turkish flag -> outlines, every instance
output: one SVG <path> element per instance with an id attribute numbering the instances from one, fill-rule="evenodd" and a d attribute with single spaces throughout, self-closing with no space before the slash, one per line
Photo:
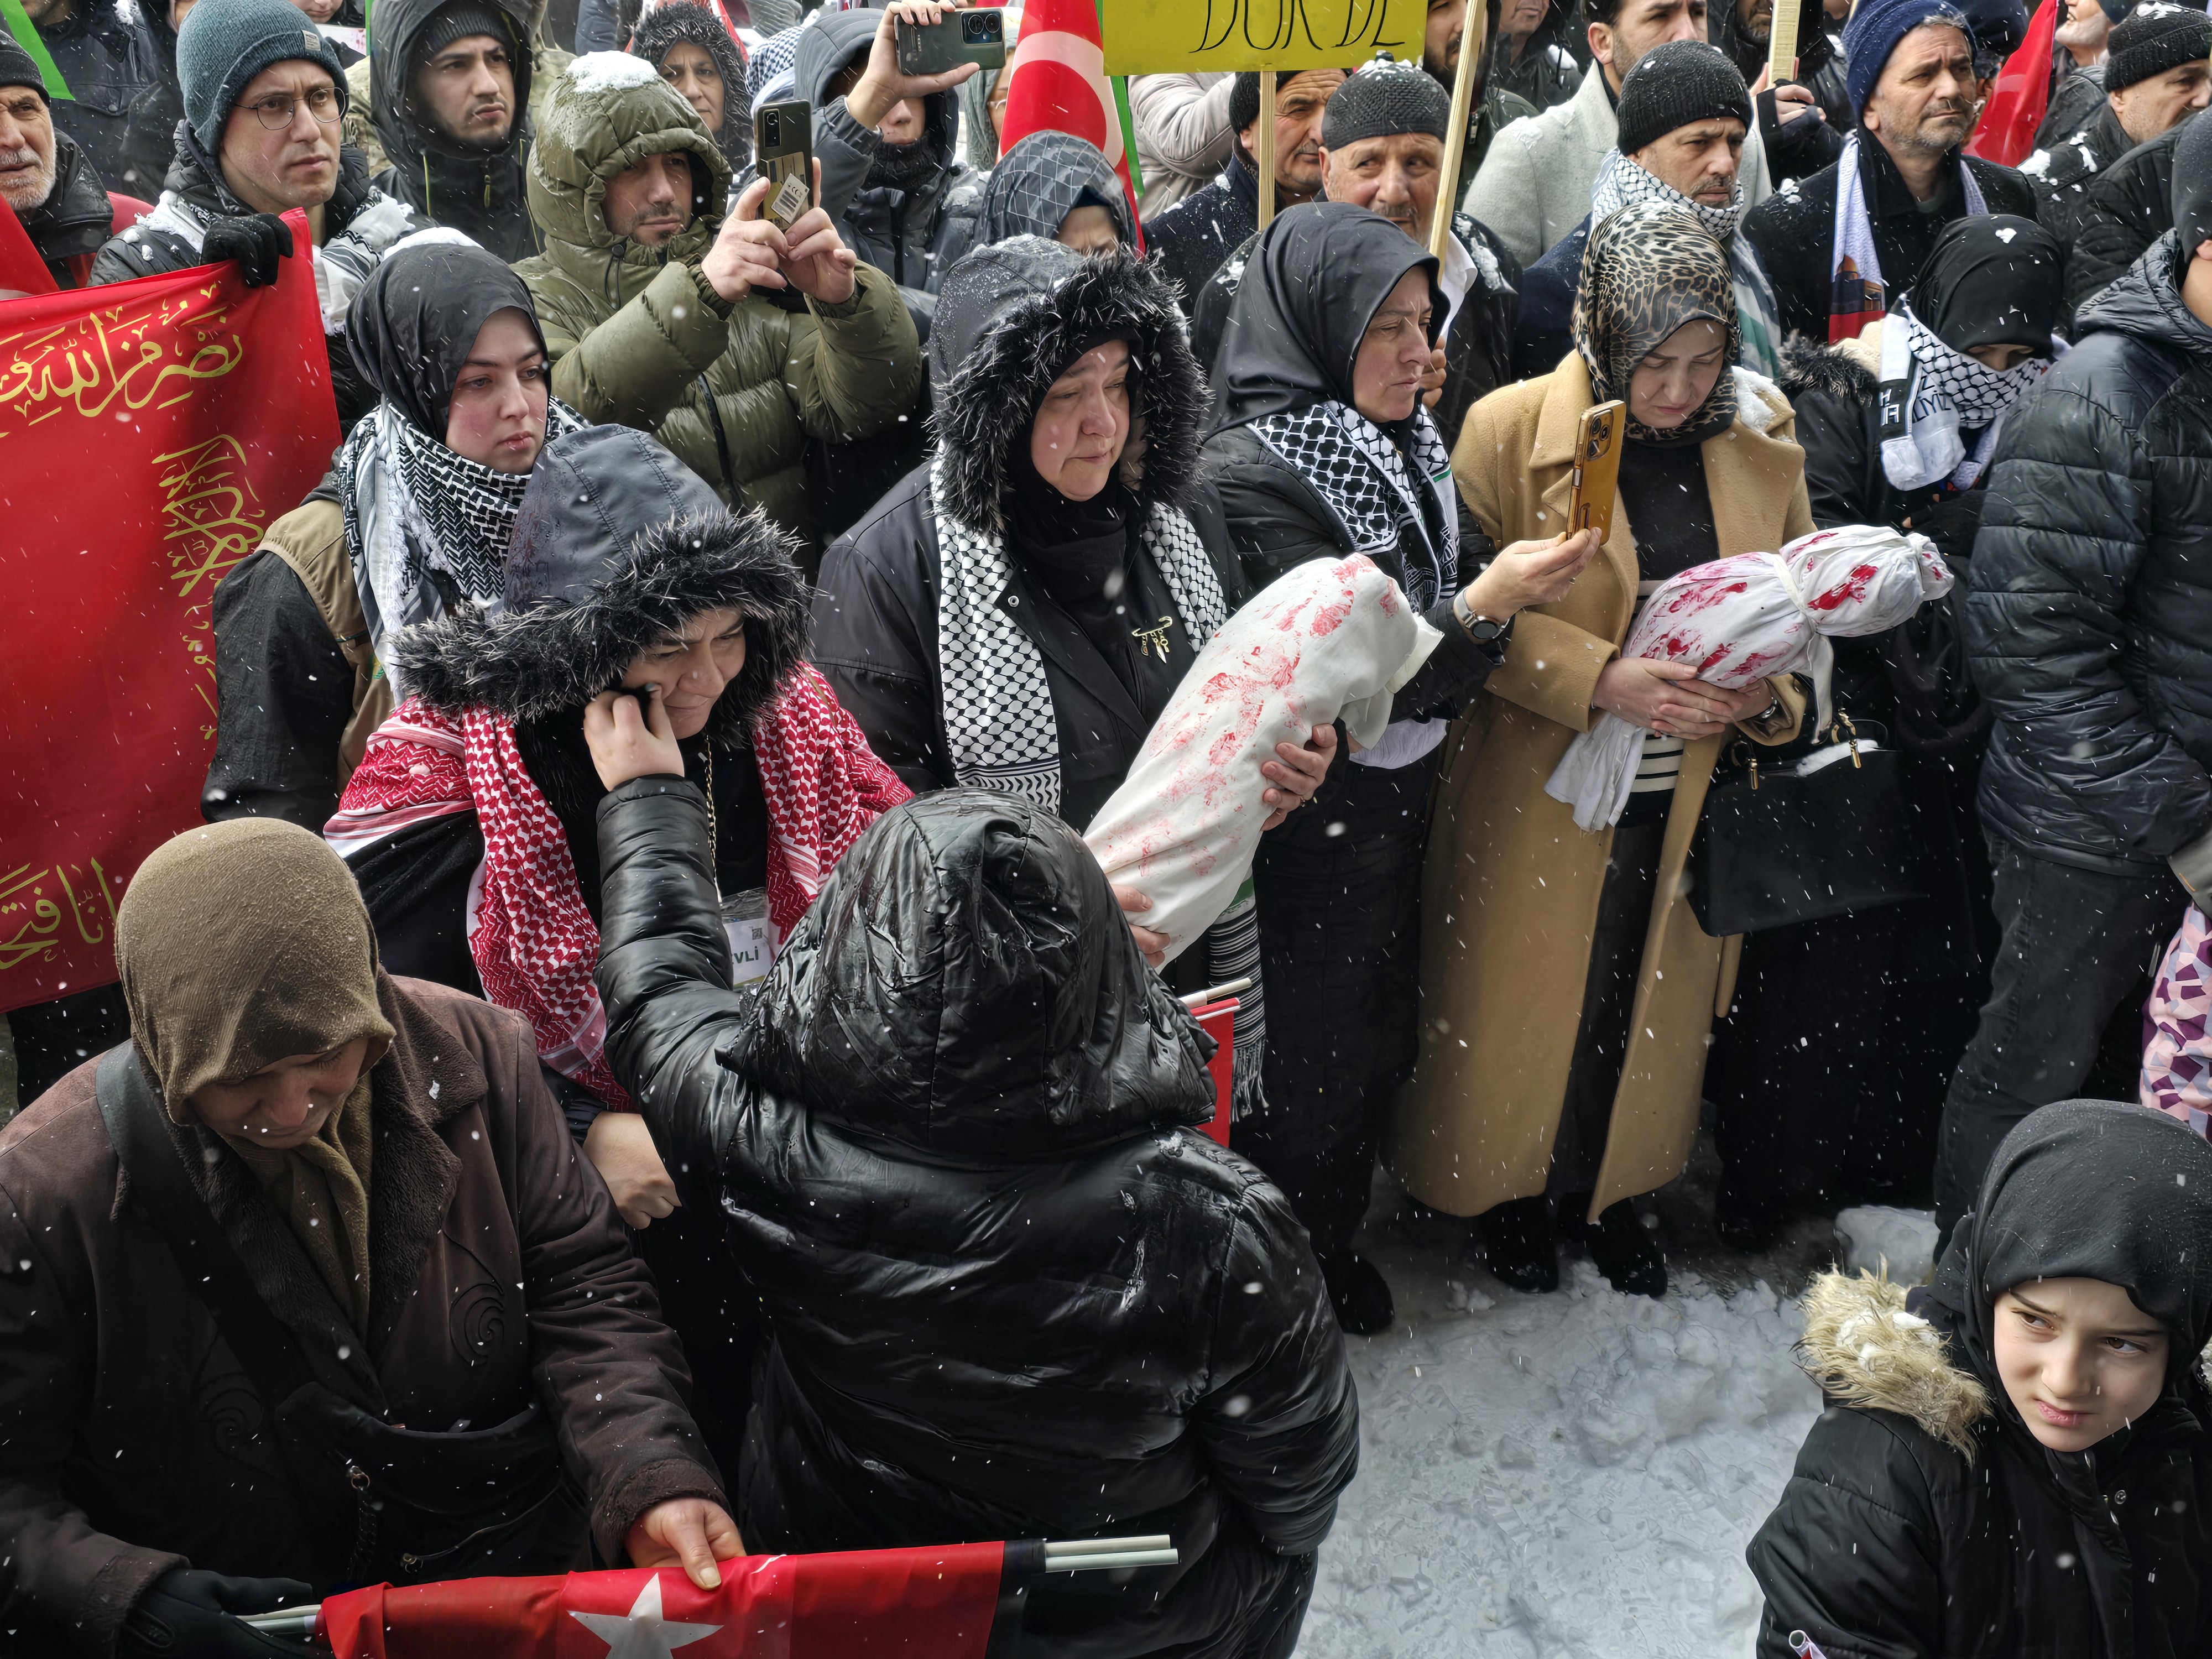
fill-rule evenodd
<path id="1" fill-rule="evenodd" d="M 212 596 L 223 574 L 257 549 L 270 521 L 295 507 L 325 472 L 338 431 L 304 216 L 287 214 L 295 242 L 273 286 L 247 290 L 233 264 L 0 302 L 0 591 L 7 599 L 0 672 L 0 1012 L 113 981 L 114 908 L 137 865 L 155 847 L 200 820 L 198 804 L 216 733 Z"/>
<path id="2" fill-rule="evenodd" d="M 1121 181 L 1138 236 L 1137 252 L 1143 252 L 1143 235 L 1115 92 L 1104 71 L 1103 42 L 1096 0 L 1026 0 L 1022 27 L 1011 65 L 1006 112 L 1000 139 L 1000 155 L 1035 131 L 1060 131 L 1083 138 L 1100 149 Z"/>
<path id="3" fill-rule="evenodd" d="M 2061 0 L 2042 0 L 2022 44 L 2006 61 L 1995 79 L 1994 88 L 1966 150 L 1972 155 L 2014 167 L 2033 151 L 2034 137 L 2046 113 L 2052 79 L 2052 46 Z"/>
<path id="4" fill-rule="evenodd" d="M 404 1588 L 381 1585 L 336 1595 L 322 1603 L 321 1619 L 336 1659 L 986 1659 L 1000 1596 L 1005 1545 L 994 1543 L 805 1555 L 754 1556 L 720 1563 L 721 1587 L 701 1591 L 678 1569 L 579 1572 L 563 1577 L 483 1578 Z"/>

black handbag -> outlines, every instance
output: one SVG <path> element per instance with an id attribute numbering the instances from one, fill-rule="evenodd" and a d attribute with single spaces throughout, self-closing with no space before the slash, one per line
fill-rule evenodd
<path id="1" fill-rule="evenodd" d="M 1730 764 L 1709 787 L 1692 846 L 1689 902 L 1703 931 L 1717 939 L 1769 929 L 1922 898 L 1927 895 L 1907 799 L 1906 757 L 1897 750 L 1873 745 L 1843 714 L 1826 731 L 1832 744 L 1804 758 L 1827 756 L 1826 763 L 1802 775 L 1795 765 L 1760 764 L 1756 748 L 1741 739 L 1731 746 Z"/>
<path id="2" fill-rule="evenodd" d="M 96 1096 L 109 1139 L 131 1179 L 132 1196 L 147 1212 L 264 1403 L 319 1569 L 329 1567 L 331 1583 L 405 1583 L 512 1572 L 526 1560 L 563 1477 L 557 1441 L 547 1413 L 536 1403 L 504 1422 L 479 1431 L 425 1432 L 385 1424 L 314 1379 L 290 1330 L 264 1305 L 245 1267 L 189 1178 L 131 1041 L 105 1054 L 96 1073 Z"/>

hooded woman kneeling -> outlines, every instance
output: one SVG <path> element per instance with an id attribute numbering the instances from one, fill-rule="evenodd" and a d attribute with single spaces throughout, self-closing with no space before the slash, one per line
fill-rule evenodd
<path id="1" fill-rule="evenodd" d="M 1804 1638 L 1830 1659 L 1939 1654 L 1948 1659 L 2118 1659 L 2212 1652 L 2212 1402 L 2204 1373 L 2212 1333 L 2212 1146 L 2171 1116 L 2130 1104 L 2081 1099 L 2043 1107 L 2017 1125 L 1999 1148 L 1929 1286 L 1906 1294 L 1884 1279 L 1824 1273 L 1807 1295 L 1803 1361 L 1827 1398 L 1782 1498 L 1747 1551 L 1766 1600 L 1759 1659 L 1789 1659 Z"/>
<path id="2" fill-rule="evenodd" d="M 1195 1132 L 1213 1109 L 1204 1034 L 1146 964 L 1096 858 L 1054 814 L 1011 796 L 957 788 L 924 796 L 885 815 L 847 854 L 765 981 L 733 991 L 722 968 L 712 882 L 700 850 L 708 807 L 657 708 L 649 732 L 629 699 L 603 698 L 590 719 L 593 753 L 611 792 L 599 815 L 605 913 L 599 973 L 613 1056 L 693 1206 L 720 1204 L 736 1262 L 761 1289 L 773 1334 L 741 1467 L 742 1513 L 756 1545 L 814 1552 L 1003 1538 L 1168 1534 L 1182 1557 L 1176 1567 L 1050 1576 L 1028 1592 L 1024 1654 L 1287 1656 L 1296 1644 L 1320 1546 L 1357 1462 L 1357 1398 L 1316 1262 L 1283 1195 L 1252 1165 Z"/>
<path id="3" fill-rule="evenodd" d="M 807 592 L 787 541 L 760 515 L 732 515 L 674 456 L 642 434 L 612 427 L 586 429 L 549 445 L 525 499 L 508 551 L 501 614 L 461 613 L 395 635 L 386 653 L 415 692 L 373 737 L 327 833 L 356 872 L 388 961 L 523 1013 L 572 1124 L 630 1225 L 647 1255 L 701 1374 L 702 1420 L 712 1445 L 726 1445 L 719 1411 L 745 1395 L 744 1310 L 726 1271 L 693 1272 L 709 1244 L 687 1238 L 666 1170 L 603 1051 L 606 1024 L 592 981 L 602 910 L 595 813 L 603 794 L 584 741 L 585 706 L 600 691 L 658 686 L 692 772 L 707 786 L 720 901 L 736 971 L 760 974 L 832 866 L 878 812 L 908 795 L 806 662 Z"/>
<path id="4" fill-rule="evenodd" d="M 385 972 L 359 892 L 337 854 L 308 830 L 253 818 L 192 830 L 155 851 L 136 872 L 119 908 L 115 943 L 131 1040 L 69 1074 L 0 1135 L 0 1651 L 232 1656 L 301 1651 L 228 1616 L 304 1601 L 337 1583 L 566 1571 L 603 1561 L 689 1565 L 696 1579 L 741 1549 L 684 1399 L 686 1366 L 604 1186 L 582 1162 L 544 1084 L 528 1026 L 479 1000 Z"/>

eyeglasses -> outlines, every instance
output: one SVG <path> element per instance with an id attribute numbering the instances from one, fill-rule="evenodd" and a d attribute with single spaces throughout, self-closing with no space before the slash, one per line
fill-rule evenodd
<path id="1" fill-rule="evenodd" d="M 324 125 L 337 124 L 341 118 L 341 106 L 333 86 L 320 84 L 301 96 L 276 93 L 250 106 L 258 122 L 267 130 L 282 131 L 294 125 L 295 106 L 304 101 L 314 120 Z"/>

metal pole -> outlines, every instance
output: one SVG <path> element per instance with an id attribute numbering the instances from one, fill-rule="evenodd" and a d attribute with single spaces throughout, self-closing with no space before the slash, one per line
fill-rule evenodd
<path id="1" fill-rule="evenodd" d="M 1260 72 L 1260 106 L 1257 153 L 1259 224 L 1261 230 L 1266 228 L 1275 214 L 1275 137 L 1276 71 L 1266 70 Z"/>
<path id="2" fill-rule="evenodd" d="M 1462 26 L 1461 54 L 1454 83 L 1450 118 L 1429 242 L 1430 255 L 1442 260 L 1457 202 L 1459 181 L 1483 40 L 1483 8 L 1474 0 L 1469 0 Z"/>

